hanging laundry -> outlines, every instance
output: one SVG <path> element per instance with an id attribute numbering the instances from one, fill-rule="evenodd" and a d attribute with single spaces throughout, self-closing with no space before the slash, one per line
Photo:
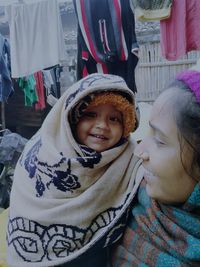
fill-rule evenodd
<path id="1" fill-rule="evenodd" d="M 171 16 L 169 19 L 163 20 L 160 23 L 161 37 L 161 49 L 163 57 L 169 60 L 176 60 L 190 51 L 195 50 L 200 50 L 200 14 L 199 16 L 200 8 L 200 0 L 174 0 L 173 2 Z"/>
<path id="2" fill-rule="evenodd" d="M 77 70 L 77 78 L 78 80 L 85 76 L 92 73 L 99 72 L 119 75 L 124 78 L 130 89 L 132 89 L 135 93 L 136 89 L 134 71 L 138 61 L 138 46 L 135 33 L 135 26 L 134 15 L 131 9 L 129 1 L 119 0 L 115 0 L 111 1 L 107 0 L 95 0 L 91 1 L 85 0 L 73 0 L 74 5 L 78 21 L 78 47 Z"/>
<path id="3" fill-rule="evenodd" d="M 51 106 L 55 106 L 54 105 L 57 101 L 59 97 L 60 93 L 60 88 L 59 77 L 60 76 L 56 77 L 56 74 L 59 74 L 59 72 L 55 70 L 53 70 L 57 68 L 58 67 L 54 67 L 54 68 L 43 70 L 42 70 L 44 82 L 44 84 L 46 91 L 46 99 L 47 103 Z M 57 86 L 58 84 L 58 88 Z"/>
<path id="4" fill-rule="evenodd" d="M 20 78 L 18 79 L 19 87 L 24 91 L 25 99 L 25 106 L 31 106 L 37 102 L 38 102 L 38 98 L 36 90 L 36 83 L 35 78 L 33 73 L 32 75 L 26 76 L 28 77 Z"/>
<path id="5" fill-rule="evenodd" d="M 37 110 L 41 110 L 45 108 L 46 107 L 45 100 L 44 88 L 43 77 L 42 71 L 40 71 L 35 73 L 34 72 L 34 76 L 36 83 L 36 90 L 38 98 L 38 102 L 35 105 L 35 109 Z"/>
<path id="6" fill-rule="evenodd" d="M 62 72 L 60 74 L 60 80 L 59 78 L 60 83 L 60 87 L 61 95 L 75 82 L 75 80 L 73 76 L 73 71 L 74 70 L 70 71 L 70 67 L 68 66 L 64 66 Z"/>
<path id="7" fill-rule="evenodd" d="M 60 98 L 61 94 L 60 89 L 60 75 L 62 71 L 62 69 L 63 67 L 56 65 L 58 66 L 56 66 L 50 70 L 50 72 L 52 76 L 54 82 L 53 87 L 53 91 L 56 98 Z"/>
<path id="8" fill-rule="evenodd" d="M 46 88 L 46 96 L 51 93 L 51 87 L 53 86 L 54 82 L 52 77 L 51 74 L 50 70 L 42 70 L 43 76 L 44 87 Z"/>
<path id="9" fill-rule="evenodd" d="M 0 34 L 0 102 L 4 102 L 7 101 L 8 97 L 14 92 L 14 90 L 11 78 L 10 61 L 10 45 L 7 39 L 5 38 Z"/>
<path id="10" fill-rule="evenodd" d="M 172 0 L 156 0 L 152 1 L 146 0 L 130 0 L 132 5 L 134 14 L 136 19 L 142 21 L 150 21 L 166 19 L 166 18 L 170 17 L 171 10 Z"/>
<path id="11" fill-rule="evenodd" d="M 57 0 L 42 0 L 40 1 L 20 3 L 13 4 L 5 8 L 6 13 L 9 24 L 10 34 L 11 56 L 11 65 L 12 77 L 23 77 L 32 74 L 45 68 L 53 66 L 60 63 L 66 58 L 63 29 L 62 29 L 59 5 Z"/>
<path id="12" fill-rule="evenodd" d="M 54 66 L 54 67 L 43 70 L 43 73 L 47 73 L 49 75 L 46 77 L 44 77 L 49 79 L 48 83 L 50 80 L 51 82 L 50 92 L 48 92 L 58 99 L 58 97 L 59 99 L 61 95 L 60 92 L 60 74 L 62 70 L 62 67 L 58 65 L 56 66 Z"/>

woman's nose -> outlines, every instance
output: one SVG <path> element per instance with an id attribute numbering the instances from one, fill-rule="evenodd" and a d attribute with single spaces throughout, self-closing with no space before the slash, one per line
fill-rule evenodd
<path id="1" fill-rule="evenodd" d="M 147 150 L 145 150 L 144 144 L 142 140 L 141 143 L 139 143 L 136 147 L 134 151 L 134 154 L 141 159 L 145 161 L 149 160 L 149 154 Z"/>

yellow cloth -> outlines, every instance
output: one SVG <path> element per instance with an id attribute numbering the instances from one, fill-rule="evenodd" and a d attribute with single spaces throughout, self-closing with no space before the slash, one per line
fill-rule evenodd
<path id="1" fill-rule="evenodd" d="M 131 0 L 130 3 L 132 9 L 135 16 L 136 20 L 143 21 L 156 21 L 165 19 L 169 18 L 171 14 L 172 0 L 157 0 L 153 1 L 145 0 Z"/>
<path id="2" fill-rule="evenodd" d="M 8 209 L 4 210 L 0 215 L 0 227 L 1 225 L 0 230 L 0 267 L 7 267 L 8 265 L 6 263 L 6 231 L 8 215 Z"/>

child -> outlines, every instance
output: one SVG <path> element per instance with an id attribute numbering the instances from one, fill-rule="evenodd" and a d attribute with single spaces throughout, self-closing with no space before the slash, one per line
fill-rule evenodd
<path id="1" fill-rule="evenodd" d="M 133 155 L 134 142 L 129 138 L 130 132 L 136 128 L 136 120 L 134 104 L 134 95 L 122 78 L 114 75 L 92 74 L 81 80 L 68 89 L 55 105 L 46 118 L 40 130 L 28 143 L 17 165 L 11 194 L 10 209 L 7 238 L 8 244 L 8 253 L 7 257 L 9 266 L 32 267 L 43 266 L 68 266 L 101 267 L 106 266 L 107 256 L 107 248 L 121 236 L 126 220 L 128 207 L 132 200 L 140 180 L 133 178 L 139 162 Z"/>

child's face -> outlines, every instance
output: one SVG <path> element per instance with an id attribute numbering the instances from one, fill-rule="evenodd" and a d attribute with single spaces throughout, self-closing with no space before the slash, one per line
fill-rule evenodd
<path id="1" fill-rule="evenodd" d="M 93 149 L 98 152 L 104 151 L 114 146 L 121 139 L 123 132 L 123 121 L 122 114 L 115 107 L 110 104 L 102 104 L 95 107 L 89 108 L 87 110 L 83 115 L 77 124 L 76 131 L 77 138 L 79 143 L 83 144 Z"/>

